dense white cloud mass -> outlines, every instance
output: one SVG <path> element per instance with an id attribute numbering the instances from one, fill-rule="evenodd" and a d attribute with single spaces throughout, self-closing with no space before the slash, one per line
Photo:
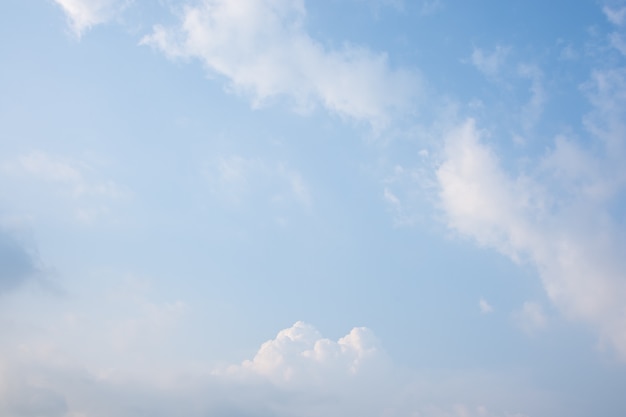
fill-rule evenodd
<path id="1" fill-rule="evenodd" d="M 182 13 L 180 26 L 175 28 L 155 26 L 152 34 L 144 38 L 142 43 L 154 46 L 171 58 L 197 58 L 212 72 L 227 77 L 235 90 L 251 95 L 256 106 L 275 96 L 287 96 L 292 98 L 299 109 L 306 109 L 318 102 L 330 110 L 353 119 L 366 121 L 375 127 L 382 127 L 388 123 L 393 112 L 405 112 L 410 109 L 417 87 L 417 76 L 410 71 L 390 69 L 386 54 L 377 54 L 365 48 L 347 44 L 339 50 L 330 50 L 307 34 L 304 25 L 306 12 L 303 0 L 244 0 L 235 2 L 224 0 L 203 0 L 198 5 L 185 7 Z"/>
<path id="2" fill-rule="evenodd" d="M 104 23 L 111 19 L 128 5 L 131 0 L 54 0 L 64 11 L 75 34 L 80 37 L 85 31 L 96 25 Z"/>
<path id="3" fill-rule="evenodd" d="M 623 108 L 623 75 L 619 73 L 597 74 L 593 88 L 593 100 L 600 112 L 587 120 L 590 128 L 602 147 L 602 162 L 578 144 L 563 137 L 557 138 L 553 149 L 539 161 L 537 168 L 516 176 L 505 171 L 494 151 L 481 140 L 482 133 L 477 129 L 473 120 L 468 120 L 449 134 L 445 142 L 444 160 L 437 172 L 440 189 L 440 202 L 450 227 L 476 240 L 479 244 L 497 249 L 517 262 L 530 261 L 538 270 L 548 296 L 567 317 L 589 323 L 626 359 L 626 312 L 623 301 L 626 297 L 625 261 L 623 255 L 626 245 L 621 224 L 614 219 L 610 211 L 610 202 L 623 195 L 625 173 L 618 155 L 623 155 L 624 130 L 621 113 Z M 545 321 L 538 310 L 529 304 L 524 315 L 542 328 Z"/>

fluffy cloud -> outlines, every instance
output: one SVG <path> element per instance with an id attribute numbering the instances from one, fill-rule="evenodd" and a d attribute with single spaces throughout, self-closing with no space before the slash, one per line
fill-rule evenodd
<path id="1" fill-rule="evenodd" d="M 623 126 L 615 123 L 607 124 L 605 118 L 616 121 L 609 111 L 601 111 L 603 121 L 591 116 L 589 123 L 605 152 L 595 157 L 564 137 L 557 138 L 554 148 L 538 162 L 536 170 L 516 175 L 506 172 L 494 151 L 482 141 L 482 134 L 470 119 L 454 130 L 447 136 L 443 161 L 437 172 L 441 208 L 446 216 L 449 227 L 485 246 L 494 248 L 517 262 L 530 262 L 536 266 L 547 294 L 557 307 L 569 318 L 586 322 L 593 326 L 612 344 L 622 357 L 626 359 L 626 312 L 623 302 L 626 296 L 625 261 L 622 255 L 626 247 L 622 226 L 611 214 L 611 205 L 624 191 L 624 170 L 618 161 L 616 152 L 623 156 Z M 616 85 L 602 85 L 609 80 L 602 76 L 595 88 L 597 103 L 617 111 L 615 100 L 622 101 L 621 92 L 606 98 L 602 92 L 615 91 Z M 524 316 L 537 318 L 540 311 L 528 304 Z"/>
<path id="2" fill-rule="evenodd" d="M 296 322 L 293 326 L 278 333 L 277 337 L 263 344 L 253 359 L 244 361 L 241 365 L 228 368 L 228 374 L 239 375 L 246 375 L 251 374 L 260 375 L 279 385 L 295 386 L 317 382 L 326 385 L 330 383 L 335 384 L 345 377 L 358 379 L 352 379 L 352 383 L 362 379 L 365 373 L 370 371 L 373 363 L 382 360 L 383 354 L 378 342 L 371 331 L 366 328 L 355 328 L 347 335 L 335 342 L 329 339 L 323 338 L 315 328 L 303 322 Z"/>
<path id="3" fill-rule="evenodd" d="M 292 98 L 299 109 L 307 109 L 319 102 L 329 110 L 349 118 L 368 122 L 375 127 L 383 127 L 389 120 L 393 111 L 408 111 L 416 92 L 417 78 L 413 72 L 390 69 L 386 55 L 374 53 L 365 48 L 347 44 L 342 49 L 330 50 L 309 36 L 305 29 L 306 10 L 303 0 L 244 0 L 235 2 L 224 0 L 203 0 L 197 5 L 184 7 L 180 25 L 174 28 L 155 26 L 152 34 L 142 40 L 143 44 L 151 45 L 165 53 L 170 58 L 198 58 L 211 73 L 218 74 L 230 80 L 233 89 L 250 95 L 256 106 L 273 97 L 285 96 Z"/>
<path id="4" fill-rule="evenodd" d="M 96 25 L 107 22 L 124 9 L 132 0 L 54 0 L 64 11 L 68 19 L 70 25 L 74 33 L 79 37 L 88 29 Z"/>

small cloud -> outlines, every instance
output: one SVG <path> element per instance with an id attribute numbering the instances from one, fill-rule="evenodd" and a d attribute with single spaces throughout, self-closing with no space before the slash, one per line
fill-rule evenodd
<path id="1" fill-rule="evenodd" d="M 75 35 L 80 38 L 85 31 L 97 25 L 102 24 L 110 20 L 128 6 L 132 0 L 54 0 L 63 10 L 67 17 L 70 26 Z"/>
<path id="2" fill-rule="evenodd" d="M 15 176 L 25 176 L 40 181 L 57 184 L 69 191 L 74 197 L 91 196 L 98 196 L 113 199 L 118 199 L 128 195 L 128 191 L 122 188 L 112 181 L 94 182 L 87 179 L 85 174 L 92 169 L 86 163 L 52 155 L 41 151 L 35 151 L 18 157 L 14 160 L 3 164 L 4 171 Z"/>
<path id="3" fill-rule="evenodd" d="M 498 45 L 492 52 L 486 52 L 485 50 L 478 48 L 474 48 L 470 59 L 472 64 L 481 72 L 487 76 L 494 77 L 499 73 L 510 51 L 510 47 Z"/>
<path id="4" fill-rule="evenodd" d="M 614 9 L 608 6 L 604 6 L 602 10 L 609 21 L 613 24 L 619 26 L 623 25 L 626 18 L 626 6 L 618 9 Z"/>
<path id="5" fill-rule="evenodd" d="M 524 331 L 529 334 L 533 334 L 539 331 L 543 330 L 547 327 L 548 321 L 541 305 L 535 302 L 528 301 L 523 304 L 522 309 L 514 314 L 515 319 Z"/>
<path id="6" fill-rule="evenodd" d="M 481 313 L 486 314 L 492 313 L 494 310 L 492 306 L 483 298 L 480 298 L 479 303 L 478 303 Z"/>
<path id="7" fill-rule="evenodd" d="M 522 124 L 524 129 L 528 130 L 535 126 L 540 119 L 544 109 L 547 97 L 543 84 L 543 73 L 536 65 L 520 65 L 518 68 L 518 72 L 520 76 L 529 80 L 531 84 L 529 89 L 530 97 L 528 102 L 521 109 Z"/>
<path id="8" fill-rule="evenodd" d="M 218 198 L 232 205 L 241 205 L 246 201 L 254 199 L 264 200 L 274 205 L 283 206 L 294 203 L 309 210 L 314 203 L 308 186 L 300 173 L 281 163 L 268 162 L 259 158 L 248 158 L 237 155 L 225 157 L 221 157 L 214 161 L 210 162 L 204 170 L 204 175 L 213 194 Z"/>

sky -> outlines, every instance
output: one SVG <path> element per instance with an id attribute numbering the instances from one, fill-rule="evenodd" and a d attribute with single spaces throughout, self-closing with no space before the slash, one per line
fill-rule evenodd
<path id="1" fill-rule="evenodd" d="M 626 13 L 624 1 L 441 0 L 3 0 L 0 11 L 0 415 L 10 417 L 127 417 L 146 416 L 233 417 L 620 417 L 626 415 Z"/>

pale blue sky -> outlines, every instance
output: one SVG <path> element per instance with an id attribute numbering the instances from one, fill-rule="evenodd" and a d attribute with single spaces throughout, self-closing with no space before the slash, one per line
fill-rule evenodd
<path id="1" fill-rule="evenodd" d="M 568 1 L 336 0 L 36 0 L 5 0 L 0 17 L 0 327 L 0 415 L 20 417 L 241 416 L 485 417 L 620 416 L 626 415 L 626 223 L 626 113 L 626 2 Z"/>

